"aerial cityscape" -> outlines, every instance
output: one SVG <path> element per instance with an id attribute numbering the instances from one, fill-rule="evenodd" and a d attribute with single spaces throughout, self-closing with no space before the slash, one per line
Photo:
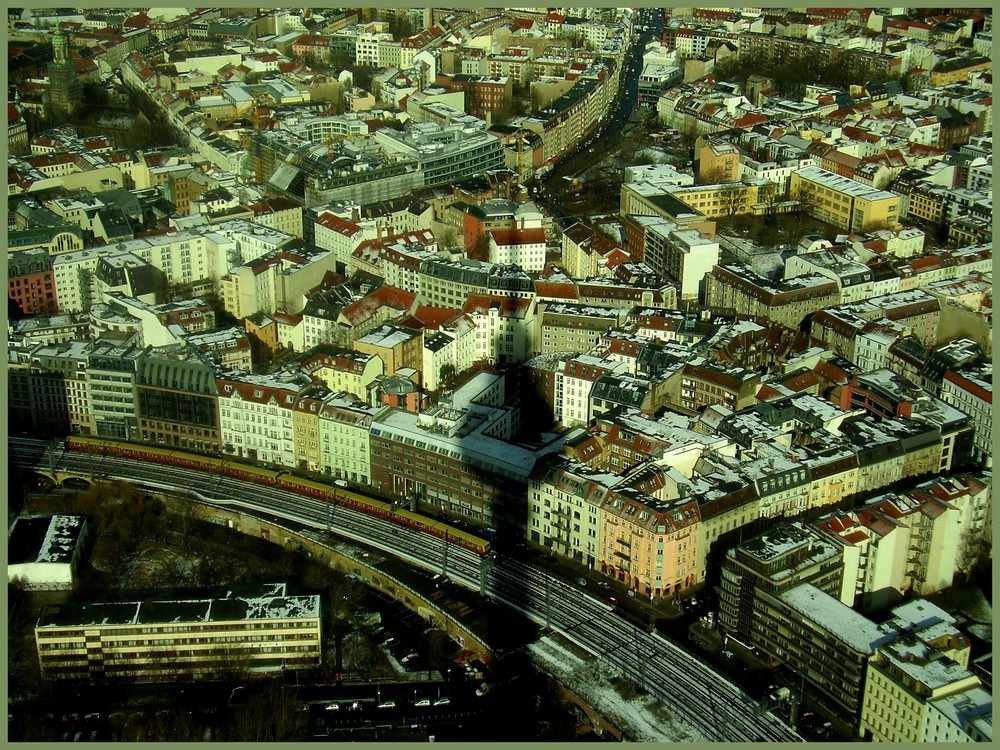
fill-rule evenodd
<path id="1" fill-rule="evenodd" d="M 990 8 L 572 8 L 8 8 L 8 736 L 12 741 L 661 742 L 992 742 L 992 18 Z"/>

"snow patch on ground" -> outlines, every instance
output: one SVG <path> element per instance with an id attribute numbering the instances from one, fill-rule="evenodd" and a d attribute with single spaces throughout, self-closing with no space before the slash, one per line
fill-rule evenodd
<path id="1" fill-rule="evenodd" d="M 961 607 L 962 612 L 970 619 L 978 623 L 987 624 L 992 624 L 992 607 L 980 589 L 976 588 L 972 588 L 967 591 Z"/>
<path id="2" fill-rule="evenodd" d="M 993 627 L 989 624 L 973 624 L 968 626 L 967 625 L 967 630 L 973 635 L 987 643 L 992 643 L 992 635 Z"/>
<path id="3" fill-rule="evenodd" d="M 657 164 L 662 164 L 677 160 L 677 159 L 658 149 L 650 148 L 644 148 L 636 151 L 636 158 L 643 160 L 648 160 L 648 163 Z"/>
<path id="4" fill-rule="evenodd" d="M 563 640 L 548 636 L 528 646 L 533 657 L 570 690 L 596 709 L 631 739 L 638 742 L 709 741 L 708 737 L 682 720 L 656 698 L 645 694 L 627 698 L 611 681 L 620 679 L 620 673 L 614 668 Z"/>

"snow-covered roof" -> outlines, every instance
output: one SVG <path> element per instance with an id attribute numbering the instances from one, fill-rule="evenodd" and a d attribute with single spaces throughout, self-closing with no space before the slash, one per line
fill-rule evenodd
<path id="1" fill-rule="evenodd" d="M 56 515 L 49 517 L 17 518 L 9 533 L 8 544 L 8 564 L 34 563 L 69 563 L 80 540 L 86 519 L 82 516 Z"/>
<path id="2" fill-rule="evenodd" d="M 780 596 L 781 600 L 787 605 L 798 612 L 804 620 L 808 620 L 819 626 L 830 635 L 859 653 L 869 655 L 873 653 L 876 648 L 893 639 L 898 632 L 894 630 L 886 631 L 834 597 L 822 591 L 813 585 L 806 583 L 791 589 Z"/>
<path id="3" fill-rule="evenodd" d="M 296 620 L 320 617 L 320 599 L 319 595 L 289 596 L 284 582 L 241 587 L 239 591 L 228 591 L 224 597 L 169 600 L 152 600 L 136 602 L 103 602 L 67 605 L 42 611 L 37 628 L 52 628 L 94 625 L 125 625 L 169 623 L 232 622 L 255 620 Z"/>

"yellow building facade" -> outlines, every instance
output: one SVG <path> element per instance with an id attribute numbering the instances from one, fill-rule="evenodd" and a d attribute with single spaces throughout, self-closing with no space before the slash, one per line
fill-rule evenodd
<path id="1" fill-rule="evenodd" d="M 899 224 L 901 208 L 901 196 L 875 188 L 817 167 L 807 167 L 792 173 L 790 180 L 789 195 L 794 200 L 800 201 L 805 211 L 812 217 L 842 229 L 860 231 L 878 228 L 895 228 Z"/>

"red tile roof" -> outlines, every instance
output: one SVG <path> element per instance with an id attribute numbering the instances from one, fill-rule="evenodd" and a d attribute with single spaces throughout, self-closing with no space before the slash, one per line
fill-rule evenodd
<path id="1" fill-rule="evenodd" d="M 321 225 L 345 236 L 352 236 L 362 231 L 361 227 L 353 223 L 343 219 L 330 213 L 325 212 L 317 218 L 316 223 Z"/>
<path id="2" fill-rule="evenodd" d="M 529 229 L 506 229 L 502 230 L 498 229 L 489 231 L 497 245 L 502 246 L 522 245 L 529 244 L 545 243 L 545 237 L 544 230 L 540 228 L 531 228 Z"/>

